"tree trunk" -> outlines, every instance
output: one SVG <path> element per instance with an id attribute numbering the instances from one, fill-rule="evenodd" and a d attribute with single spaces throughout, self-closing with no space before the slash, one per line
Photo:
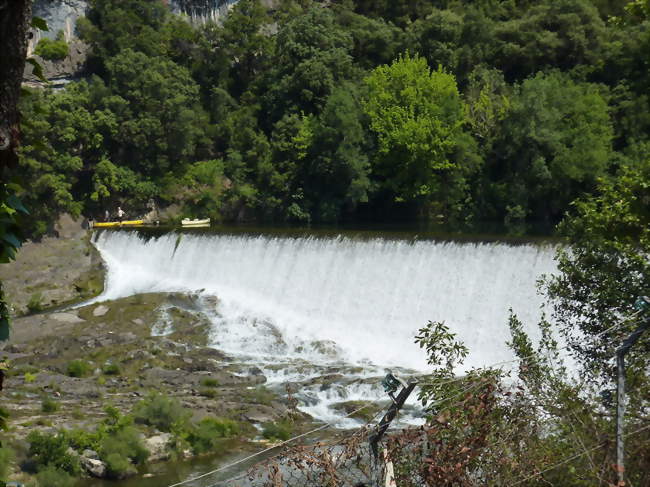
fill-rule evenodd
<path id="1" fill-rule="evenodd" d="M 21 83 L 25 66 L 29 30 L 31 22 L 32 0 L 0 0 L 0 174 L 4 180 L 6 167 L 14 166 L 17 162 L 17 150 L 20 140 L 19 124 L 20 120 L 17 104 L 19 99 Z"/>

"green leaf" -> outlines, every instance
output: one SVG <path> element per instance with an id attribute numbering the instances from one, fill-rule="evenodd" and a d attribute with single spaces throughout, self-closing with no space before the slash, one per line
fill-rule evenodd
<path id="1" fill-rule="evenodd" d="M 9 322 L 6 318 L 2 318 L 1 320 L 0 318 L 0 341 L 4 341 L 8 339 L 9 337 L 10 327 Z M 1 487 L 1 483 L 0 486 Z"/>
<path id="2" fill-rule="evenodd" d="M 14 234 L 10 233 L 6 233 L 6 234 L 2 236 L 2 239 L 9 243 L 9 244 L 15 248 L 20 248 L 21 246 L 21 242 Z"/>
<path id="3" fill-rule="evenodd" d="M 34 16 L 31 23 L 31 27 L 38 29 L 42 31 L 49 31 L 49 29 L 46 21 L 40 17 Z"/>
<path id="4" fill-rule="evenodd" d="M 19 198 L 15 195 L 10 195 L 7 199 L 7 204 L 14 209 L 22 212 L 26 214 L 29 214 L 29 212 L 24 206 Z"/>
<path id="5" fill-rule="evenodd" d="M 29 58 L 25 61 L 33 66 L 33 74 L 40 80 L 45 83 L 49 83 L 49 82 L 44 76 L 43 69 L 39 62 L 33 58 Z"/>

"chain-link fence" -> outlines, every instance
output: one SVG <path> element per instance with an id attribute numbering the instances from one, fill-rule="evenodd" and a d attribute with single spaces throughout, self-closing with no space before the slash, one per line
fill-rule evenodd
<path id="1" fill-rule="evenodd" d="M 225 480 L 218 480 L 207 478 L 195 481 L 190 481 L 185 484 L 190 487 L 372 487 L 379 486 L 385 475 L 384 462 L 373 457 L 369 443 L 369 439 L 374 429 L 366 426 L 347 434 L 346 436 L 307 446 L 287 446 L 281 452 L 254 465 L 246 471 Z"/>

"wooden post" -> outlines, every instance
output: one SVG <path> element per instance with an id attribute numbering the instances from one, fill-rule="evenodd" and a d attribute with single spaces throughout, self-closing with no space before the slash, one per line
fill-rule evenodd
<path id="1" fill-rule="evenodd" d="M 397 487 L 394 471 L 394 467 L 392 461 L 389 459 L 387 450 L 383 449 L 383 456 L 385 468 L 385 487 Z"/>
<path id="2" fill-rule="evenodd" d="M 369 441 L 372 453 L 376 461 L 378 457 L 378 443 L 390 425 L 390 424 L 397 414 L 417 384 L 415 381 L 410 381 L 400 392 L 378 425 L 375 432 L 370 436 Z"/>

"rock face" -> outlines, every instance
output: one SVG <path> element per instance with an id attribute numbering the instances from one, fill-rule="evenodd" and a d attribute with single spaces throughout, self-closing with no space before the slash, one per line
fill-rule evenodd
<path id="1" fill-rule="evenodd" d="M 161 433 L 161 434 L 145 439 L 144 442 L 145 447 L 149 450 L 149 461 L 155 462 L 156 461 L 167 460 L 170 456 L 168 446 L 172 436 L 170 433 Z"/>
<path id="2" fill-rule="evenodd" d="M 33 7 L 33 15 L 44 19 L 47 23 L 49 30 L 47 31 L 36 30 L 34 37 L 30 42 L 30 54 L 40 39 L 46 37 L 52 39 L 56 38 L 58 32 L 63 31 L 66 42 L 70 42 L 76 37 L 74 33 L 77 19 L 85 15 L 89 7 L 87 0 L 34 0 Z"/>
<path id="3" fill-rule="evenodd" d="M 47 237 L 40 242 L 28 242 L 23 245 L 14 262 L 0 266 L 0 279 L 3 283 L 8 299 L 14 309 L 14 316 L 40 311 L 53 306 L 59 306 L 95 296 L 103 290 L 104 276 L 103 265 L 99 252 L 89 243 L 81 220 L 76 221 L 65 215 L 56 224 L 54 229 L 59 234 L 59 238 Z M 53 317 L 61 322 L 70 319 L 77 321 L 64 313 Z"/>
<path id="4" fill-rule="evenodd" d="M 92 458 L 85 456 L 87 452 L 94 453 L 95 457 L 98 455 L 96 453 L 88 450 L 80 457 L 80 462 L 82 466 L 88 473 L 94 477 L 101 478 L 106 476 L 107 467 L 104 462 L 96 458 Z"/>

